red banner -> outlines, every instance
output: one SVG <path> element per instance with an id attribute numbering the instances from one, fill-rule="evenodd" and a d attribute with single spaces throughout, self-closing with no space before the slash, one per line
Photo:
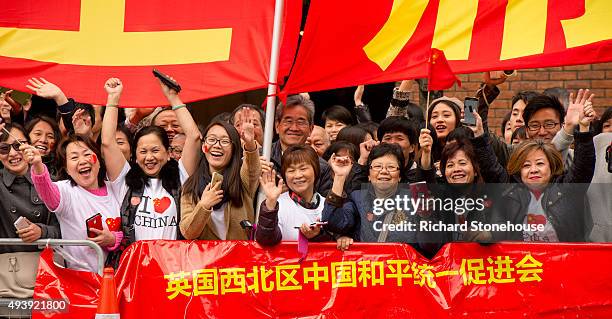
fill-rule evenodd
<path id="1" fill-rule="evenodd" d="M 608 0 L 563 1 L 559 0 L 467 0 L 459 2 L 452 0 L 338 0 L 334 1 L 312 0 L 303 37 L 295 64 L 285 90 L 289 93 L 307 92 L 356 85 L 427 77 L 427 59 L 431 48 L 443 50 L 455 74 L 491 70 L 502 70 L 606 62 L 612 60 L 612 2 Z"/>
<path id="2" fill-rule="evenodd" d="M 269 69 L 275 0 L 224 0 L 188 0 L 168 2 L 160 0 L 136 1 L 89 1 L 67 0 L 49 1 L 22 0 L 18 1 L 3 1 L 0 19 L 0 85 L 20 90 L 26 90 L 27 79 L 31 77 L 43 77 L 61 87 L 67 95 L 83 103 L 106 104 L 103 86 L 108 77 L 120 77 L 125 85 L 122 103 L 126 106 L 154 106 L 168 104 L 151 72 L 154 67 L 174 77 L 184 89 L 181 96 L 188 102 L 267 86 Z M 286 0 L 283 47 L 281 51 L 280 76 L 287 74 L 295 53 L 301 13 L 301 1 Z"/>
<path id="3" fill-rule="evenodd" d="M 416 318 L 547 318 L 572 317 L 609 318 L 612 308 L 612 276 L 609 270 L 612 265 L 612 244 L 540 244 L 506 243 L 484 246 L 466 243 L 447 244 L 432 260 L 425 259 L 406 244 L 355 244 L 345 253 L 336 249 L 334 244 L 314 244 L 310 246 L 308 257 L 300 263 L 295 243 L 283 243 L 272 249 L 264 249 L 254 243 L 233 241 L 141 241 L 129 247 L 122 259 L 116 278 L 122 318 L 395 318 L 399 317 Z M 35 293 L 35 300 L 65 299 L 70 306 L 67 313 L 47 314 L 47 318 L 92 318 L 95 311 L 100 280 L 97 275 L 59 268 L 51 263 L 52 252 L 48 249 L 42 255 Z M 43 312 L 36 312 L 33 318 L 46 318 Z"/>

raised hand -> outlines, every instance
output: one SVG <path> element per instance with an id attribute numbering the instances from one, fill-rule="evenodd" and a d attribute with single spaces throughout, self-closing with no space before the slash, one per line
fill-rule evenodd
<path id="1" fill-rule="evenodd" d="M 346 177 L 350 174 L 353 164 L 349 156 L 337 156 L 336 154 L 332 154 L 329 163 L 334 173 L 334 177 Z"/>
<path id="2" fill-rule="evenodd" d="M 202 194 L 200 201 L 206 210 L 211 210 L 216 204 L 220 203 L 223 197 L 223 191 L 221 188 L 221 181 L 217 181 L 214 185 L 208 184 L 205 188 Z"/>
<path id="3" fill-rule="evenodd" d="M 255 117 L 256 116 L 255 111 L 247 108 L 243 108 L 239 113 L 238 120 L 240 123 L 240 129 L 239 133 L 242 140 L 246 149 L 250 151 L 254 150 L 258 147 L 255 141 L 254 125 Z"/>
<path id="4" fill-rule="evenodd" d="M 123 85 L 120 79 L 116 78 L 109 78 L 105 83 L 104 87 L 107 94 L 112 95 L 119 95 L 122 93 L 123 89 Z"/>
<path id="5" fill-rule="evenodd" d="M 507 78 L 507 77 L 502 71 L 501 73 L 501 77 L 498 79 L 493 79 L 490 77 L 490 73 L 488 70 L 487 72 L 483 72 L 483 80 L 486 85 L 490 87 L 493 87 L 501 84 L 505 82 Z"/>
<path id="6" fill-rule="evenodd" d="M 166 85 L 160 80 L 158 79 L 159 82 L 162 90 L 162 92 L 172 106 L 183 104 L 179 97 L 177 92 L 173 89 L 170 88 Z M 175 79 L 169 76 L 169 78 L 173 80 L 173 81 L 177 81 Z"/>
<path id="7" fill-rule="evenodd" d="M 28 144 L 22 144 L 20 147 L 20 151 L 21 151 L 24 157 L 24 158 L 29 165 L 41 165 L 42 163 L 42 157 L 39 150 L 33 146 Z"/>
<path id="8" fill-rule="evenodd" d="M 362 99 L 364 91 L 364 85 L 358 85 L 356 89 L 354 95 L 354 100 L 355 106 L 361 105 L 363 104 Z"/>
<path id="9" fill-rule="evenodd" d="M 587 90 L 580 89 L 574 99 L 574 92 L 570 93 L 569 100 L 569 105 L 568 105 L 564 121 L 565 121 L 564 128 L 565 126 L 567 134 L 573 134 L 573 130 L 576 125 L 581 124 L 581 121 L 584 117 L 584 112 L 586 104 L 591 104 L 591 100 L 596 95 L 590 94 L 590 90 L 586 89 Z"/>
<path id="10" fill-rule="evenodd" d="M 484 130 L 482 118 L 480 116 L 475 110 L 473 113 L 473 114 L 476 120 L 476 124 L 475 126 L 471 126 L 473 125 L 468 126 L 474 133 L 474 135 L 475 137 L 479 137 L 483 135 L 484 134 Z"/>
<path id="11" fill-rule="evenodd" d="M 359 149 L 360 147 L 360 156 L 358 160 L 359 165 L 363 165 L 367 164 L 367 159 L 373 147 L 374 147 L 380 144 L 380 142 L 379 141 L 371 140 L 370 140 L 360 143 Z"/>
<path id="12" fill-rule="evenodd" d="M 433 138 L 432 138 L 430 130 L 426 128 L 424 128 L 420 130 L 419 143 L 421 150 L 423 154 L 431 154 L 433 143 Z"/>
<path id="13" fill-rule="evenodd" d="M 25 86 L 34 92 L 34 94 L 40 97 L 50 99 L 54 99 L 58 105 L 64 104 L 68 101 L 61 89 L 56 85 L 50 82 L 43 78 L 32 78 L 27 81 L 31 84 Z"/>
<path id="14" fill-rule="evenodd" d="M 92 126 L 90 114 L 85 111 L 87 110 L 80 108 L 82 109 L 77 109 L 74 113 L 72 117 L 72 122 L 74 129 L 75 133 L 82 136 L 88 137 L 93 133 L 91 132 Z"/>
<path id="15" fill-rule="evenodd" d="M 262 190 L 266 197 L 266 206 L 269 210 L 273 210 L 276 206 L 277 201 L 279 196 L 283 193 L 284 183 L 283 178 L 279 178 L 278 185 L 275 180 L 276 173 L 273 169 L 269 171 L 263 171 L 260 180 L 260 186 Z"/>

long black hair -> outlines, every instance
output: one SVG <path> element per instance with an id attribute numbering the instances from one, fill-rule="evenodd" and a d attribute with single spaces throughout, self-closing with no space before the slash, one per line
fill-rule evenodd
<path id="1" fill-rule="evenodd" d="M 232 154 L 229 162 L 222 173 L 223 180 L 221 188 L 224 192 L 224 197 L 228 198 L 235 207 L 242 207 L 241 188 L 240 169 L 242 162 L 242 149 L 239 134 L 234 126 L 225 121 L 212 121 L 205 129 L 202 135 L 204 138 L 203 143 L 205 143 L 206 136 L 210 129 L 215 126 L 221 126 L 227 133 L 231 141 Z M 191 196 L 192 202 L 197 203 L 200 199 L 202 192 L 211 179 L 211 173 L 208 162 L 205 155 L 201 154 L 199 163 L 195 172 L 187 180 L 183 186 L 183 196 Z"/>
<path id="2" fill-rule="evenodd" d="M 126 185 L 132 189 L 143 189 L 145 185 L 149 185 L 150 176 L 146 175 L 140 166 L 136 162 L 136 150 L 138 142 L 141 138 L 147 135 L 154 135 L 158 137 L 162 143 L 163 147 L 168 151 L 170 144 L 166 131 L 157 126 L 146 126 L 139 130 L 134 137 L 134 141 L 131 145 L 131 167 L 126 176 Z M 180 183 L 178 163 L 171 158 L 161 169 L 158 177 L 161 179 L 163 188 L 171 194 L 172 190 L 180 188 Z"/>

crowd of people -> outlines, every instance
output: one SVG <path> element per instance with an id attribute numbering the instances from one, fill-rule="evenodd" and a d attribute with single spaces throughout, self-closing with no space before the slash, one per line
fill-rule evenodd
<path id="1" fill-rule="evenodd" d="M 177 92 L 160 82 L 160 89 L 171 107 L 146 109 L 125 109 L 120 107 L 124 82 L 114 77 L 99 85 L 108 95 L 106 106 L 85 105 L 68 98 L 60 88 L 45 79 L 31 78 L 27 86 L 35 96 L 24 105 L 15 101 L 9 91 L 0 95 L 0 163 L 0 204 L 0 238 L 20 238 L 25 242 L 55 238 L 93 241 L 103 248 L 108 265 L 117 266 L 122 253 L 130 244 L 140 240 L 255 240 L 265 248 L 283 241 L 335 241 L 340 250 L 347 250 L 355 242 L 388 242 L 409 243 L 426 256 L 433 256 L 443 244 L 455 241 L 491 242 L 497 240 L 536 241 L 612 241 L 612 154 L 612 106 L 599 115 L 592 105 L 593 96 L 587 88 L 563 97 L 560 90 L 514 92 L 514 99 L 499 133 L 489 129 L 489 108 L 500 92 L 498 87 L 506 78 L 492 79 L 487 71 L 476 94 L 478 109 L 471 112 L 475 122 L 467 121 L 463 100 L 445 96 L 431 101 L 425 110 L 410 100 L 409 81 L 402 81 L 394 90 L 386 118 L 379 123 L 373 122 L 367 106 L 362 103 L 363 86 L 355 91 L 355 105 L 335 106 L 322 111 L 321 126 L 315 125 L 315 106 L 306 93 L 290 96 L 276 107 L 274 127 L 277 137 L 268 161 L 261 156 L 265 121 L 262 108 L 246 103 L 199 126 Z M 500 195 L 504 203 L 460 214 L 441 210 L 413 213 L 393 208 L 375 213 L 372 205 L 379 200 L 425 193 L 430 186 L 441 190 L 431 192 L 446 198 L 468 198 L 487 191 L 485 183 L 505 185 Z M 519 231 L 395 231 L 375 225 L 416 223 L 425 221 L 541 224 L 542 229 Z M 96 271 L 98 265 L 90 247 L 64 247 L 64 261 L 69 268 Z M 37 246 L 0 246 L 0 256 L 38 252 Z M 25 287 L 16 287 L 0 274 L 0 285 L 8 286 L 15 296 L 23 295 Z M 258 193 L 263 194 L 263 201 L 257 202 Z"/>

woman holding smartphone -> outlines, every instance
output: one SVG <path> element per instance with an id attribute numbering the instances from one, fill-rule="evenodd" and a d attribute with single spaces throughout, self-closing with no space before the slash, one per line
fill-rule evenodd
<path id="1" fill-rule="evenodd" d="M 256 113 L 244 110 L 240 114 L 242 127 L 240 135 L 233 125 L 225 121 L 214 121 L 203 132 L 204 140 L 201 147 L 203 155 L 194 173 L 189 178 L 184 185 L 181 197 L 181 215 L 180 228 L 181 232 L 186 239 L 226 240 L 247 240 L 247 235 L 240 224 L 244 219 L 254 224 L 255 218 L 253 201 L 255 197 L 261 169 L 258 146 L 255 140 L 254 127 L 253 123 Z M 214 173 L 224 177 L 216 182 L 211 181 Z"/>
<path id="2" fill-rule="evenodd" d="M 260 182 L 261 187 L 266 196 L 261 205 L 260 214 L 256 232 L 256 241 L 262 245 L 269 246 L 278 244 L 281 240 L 290 241 L 298 240 L 300 233 L 310 241 L 328 241 L 332 238 L 322 230 L 321 218 L 325 199 L 315 191 L 315 186 L 320 174 L 320 168 L 317 154 L 310 146 L 291 146 L 283 153 L 281 166 L 282 170 L 281 174 L 283 177 L 276 182 L 276 174 L 274 170 L 267 169 L 263 172 Z M 284 180 L 287 181 L 288 191 L 284 191 Z"/>

